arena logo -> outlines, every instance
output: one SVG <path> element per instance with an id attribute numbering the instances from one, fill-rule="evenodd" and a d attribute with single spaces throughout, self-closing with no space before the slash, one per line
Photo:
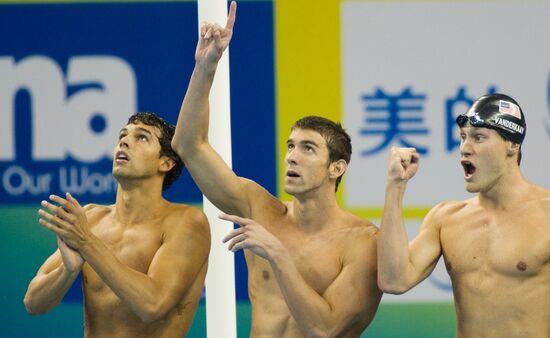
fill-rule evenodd
<path id="1" fill-rule="evenodd" d="M 26 57 L 16 62 L 13 57 L 0 57 L 0 162 L 3 202 L 11 197 L 29 197 L 54 191 L 69 191 L 79 194 L 96 194 L 113 193 L 116 185 L 110 173 L 110 163 L 120 128 L 125 124 L 128 117 L 136 111 L 136 76 L 131 66 L 125 60 L 112 56 L 75 56 L 68 60 L 66 74 L 55 60 L 47 56 L 36 55 Z"/>

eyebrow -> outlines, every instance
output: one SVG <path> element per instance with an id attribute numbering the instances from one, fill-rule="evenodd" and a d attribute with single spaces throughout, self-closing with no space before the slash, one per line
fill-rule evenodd
<path id="1" fill-rule="evenodd" d="M 152 134 L 149 130 L 142 127 L 137 127 L 138 130 L 143 132 L 152 136 Z"/>
<path id="2" fill-rule="evenodd" d="M 303 145 L 311 145 L 317 148 L 319 148 L 319 145 L 313 141 L 309 140 L 305 140 L 298 142 Z M 297 143 L 292 139 L 288 139 L 287 142 L 287 144 L 292 143 Z"/>
<path id="3" fill-rule="evenodd" d="M 152 136 L 152 134 L 149 130 L 142 127 L 137 127 L 136 129 L 139 131 L 143 132 L 151 136 Z M 128 132 L 128 129 L 125 127 L 120 130 L 119 134 L 124 132 Z"/>
<path id="4" fill-rule="evenodd" d="M 489 132 L 487 131 L 491 128 L 479 127 L 473 127 L 473 128 L 468 131 L 468 132 L 472 133 Z"/>

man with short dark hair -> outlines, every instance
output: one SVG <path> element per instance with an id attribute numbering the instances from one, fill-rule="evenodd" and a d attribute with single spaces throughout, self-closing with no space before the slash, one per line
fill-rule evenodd
<path id="1" fill-rule="evenodd" d="M 232 2 L 226 28 L 208 24 L 202 26 L 195 56 L 196 63 L 180 113 L 172 146 L 182 158 L 196 183 L 209 200 L 225 213 L 221 218 L 242 225 L 226 237 L 231 251 L 244 249 L 248 270 L 249 292 L 252 309 L 251 337 L 359 337 L 371 321 L 379 304 L 381 294 L 376 283 L 376 244 L 377 228 L 371 223 L 342 210 L 338 205 L 335 194 L 337 183 L 346 170 L 351 152 L 350 139 L 340 125 L 319 117 L 308 117 L 298 121 L 292 129 L 287 144 L 285 180 L 285 191 L 294 197 L 291 202 L 282 202 L 253 181 L 238 177 L 223 161 L 208 142 L 209 107 L 208 97 L 219 59 L 229 44 L 235 19 L 236 3 Z"/>
<path id="2" fill-rule="evenodd" d="M 477 195 L 467 200 L 442 202 L 433 208 L 424 219 L 417 237 L 409 243 L 403 224 L 402 201 L 407 183 L 418 170 L 419 158 L 413 148 L 392 149 L 388 172 L 384 210 L 378 247 L 379 261 L 379 287 L 387 293 L 403 294 L 429 276 L 442 255 L 452 281 L 457 317 L 457 337 L 471 338 L 486 337 L 539 337 L 550 338 L 550 192 L 527 181 L 520 171 L 521 146 L 526 132 L 525 116 L 516 101 L 504 94 L 491 94 L 479 98 L 465 114 L 458 116 L 457 123 L 460 128 L 460 151 L 466 190 Z"/>
<path id="3" fill-rule="evenodd" d="M 40 224 L 57 235 L 58 250 L 47 259 L 29 285 L 24 301 L 28 312 L 32 314 L 44 313 L 56 306 L 73 283 L 79 272 L 82 272 L 82 284 L 84 295 L 84 337 L 167 337 L 182 338 L 190 327 L 203 288 L 210 246 L 210 233 L 207 219 L 201 211 L 186 205 L 167 202 L 161 194 L 179 175 L 184 164 L 170 146 L 175 127 L 152 113 L 139 113 L 130 117 L 127 125 L 121 130 L 113 159 L 113 174 L 118 183 L 115 205 L 105 206 L 91 204 L 81 207 L 77 200 L 68 192 L 64 198 L 52 194 L 49 202 L 42 201 L 43 210 L 39 210 Z"/>

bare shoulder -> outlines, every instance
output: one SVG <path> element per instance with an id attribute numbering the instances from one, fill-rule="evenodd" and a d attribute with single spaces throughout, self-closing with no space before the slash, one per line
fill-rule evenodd
<path id="1" fill-rule="evenodd" d="M 241 177 L 241 184 L 243 184 L 246 193 L 249 197 L 250 209 L 251 215 L 239 215 L 246 217 L 256 219 L 263 216 L 276 214 L 283 215 L 289 210 L 285 203 L 280 200 L 263 187 L 253 180 Z"/>
<path id="2" fill-rule="evenodd" d="M 369 269 L 375 269 L 376 265 L 376 253 L 379 229 L 374 223 L 367 219 L 359 217 L 348 212 L 346 216 L 346 223 L 334 235 L 334 239 L 341 239 L 341 241 L 333 241 L 342 247 L 343 256 L 342 257 L 345 264 L 350 264 L 359 263 Z"/>
<path id="3" fill-rule="evenodd" d="M 88 214 L 103 213 L 110 212 L 114 206 L 115 205 L 103 205 L 91 203 L 84 206 L 83 207 L 84 211 Z"/>
<path id="4" fill-rule="evenodd" d="M 437 204 L 431 209 L 429 213 L 442 217 L 442 216 L 455 214 L 466 208 L 474 206 L 478 204 L 478 197 L 473 197 L 465 200 L 457 201 L 453 200 L 449 201 L 444 201 Z"/>
<path id="5" fill-rule="evenodd" d="M 466 211 L 474 209 L 478 204 L 477 196 L 469 199 L 458 201 L 444 201 L 439 203 L 432 208 L 427 214 L 424 219 L 423 226 L 434 226 L 439 227 L 447 221 L 451 219 L 456 217 L 460 217 Z"/>
<path id="6" fill-rule="evenodd" d="M 546 208 L 550 208 L 550 190 L 540 187 L 535 187 L 536 193 L 536 195 L 540 201 L 541 204 Z"/>
<path id="7" fill-rule="evenodd" d="M 378 234 L 379 229 L 374 223 L 367 219 L 359 217 L 355 215 L 351 215 L 351 228 L 355 229 L 357 233 L 368 238 L 375 238 Z"/>
<path id="8" fill-rule="evenodd" d="M 369 220 L 364 218 L 359 217 L 348 212 L 347 211 L 342 221 L 341 227 L 336 231 L 344 238 L 348 245 L 352 245 L 355 243 L 361 246 L 366 244 L 376 242 L 379 230 L 377 226 Z"/>
<path id="9" fill-rule="evenodd" d="M 541 221 L 546 227 L 550 227 L 550 190 L 545 189 L 541 187 L 535 186 L 533 188 L 533 192 L 528 194 L 532 199 L 532 203 L 525 203 L 524 207 L 529 209 L 522 211 L 534 215 L 539 215 Z M 534 216 L 531 218 L 535 220 Z"/>
<path id="10" fill-rule="evenodd" d="M 83 209 L 85 212 L 88 219 L 89 224 L 92 226 L 96 224 L 107 215 L 113 211 L 114 207 L 114 205 L 103 205 L 95 204 L 91 203 L 84 206 Z"/>
<path id="11" fill-rule="evenodd" d="M 159 217 L 152 223 L 158 223 L 153 226 L 159 233 L 163 249 L 162 253 L 165 257 L 169 257 L 173 264 L 180 264 L 179 267 L 196 268 L 200 268 L 203 264 L 207 264 L 207 260 L 211 246 L 211 237 L 209 224 L 206 215 L 199 209 L 193 206 L 165 201 L 163 209 L 159 211 Z"/>
<path id="12" fill-rule="evenodd" d="M 201 233 L 210 237 L 210 232 L 209 223 L 207 218 L 203 211 L 195 207 L 189 205 L 178 203 L 173 203 L 169 202 L 166 208 L 166 211 L 162 222 L 162 226 L 165 231 L 192 231 Z"/>

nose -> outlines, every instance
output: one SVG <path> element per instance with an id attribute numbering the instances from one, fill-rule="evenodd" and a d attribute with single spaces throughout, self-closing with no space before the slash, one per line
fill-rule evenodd
<path id="1" fill-rule="evenodd" d="M 461 156 L 467 156 L 472 154 L 472 148 L 470 138 L 466 137 L 465 138 L 461 140 L 460 144 L 460 148 L 459 148 Z"/>
<path id="2" fill-rule="evenodd" d="M 291 148 L 293 149 L 288 149 L 286 154 L 285 159 L 287 164 L 291 164 L 295 165 L 297 163 L 296 160 L 295 148 Z"/>
<path id="3" fill-rule="evenodd" d="M 128 138 L 129 136 L 127 135 L 122 137 L 121 137 L 119 141 L 119 144 L 120 148 L 126 147 L 127 149 L 129 146 L 129 142 Z"/>

